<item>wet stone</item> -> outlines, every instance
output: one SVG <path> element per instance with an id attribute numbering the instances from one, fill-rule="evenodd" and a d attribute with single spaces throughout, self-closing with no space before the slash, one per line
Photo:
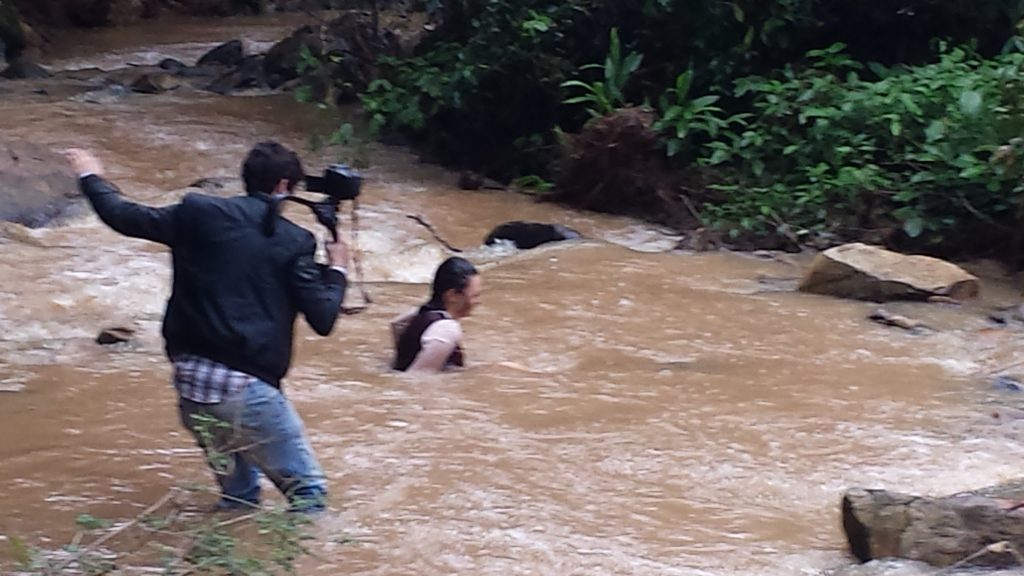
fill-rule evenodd
<path id="1" fill-rule="evenodd" d="M 101 345 L 111 345 L 132 341 L 135 335 L 135 329 L 124 327 L 113 327 L 104 329 L 100 332 L 96 338 L 96 342 Z"/>
<path id="2" fill-rule="evenodd" d="M 1019 378 L 1002 375 L 995 378 L 992 383 L 992 388 L 997 391 L 1018 392 L 1024 391 L 1024 382 L 1023 384 Z"/>

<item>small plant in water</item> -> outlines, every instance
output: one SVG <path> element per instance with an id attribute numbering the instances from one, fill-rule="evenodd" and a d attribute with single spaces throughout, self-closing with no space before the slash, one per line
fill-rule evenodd
<path id="1" fill-rule="evenodd" d="M 307 545 L 312 538 L 310 518 L 279 507 L 253 510 L 246 514 L 227 517 L 196 512 L 194 496 L 210 492 L 210 488 L 174 487 L 167 494 L 133 519 L 121 523 L 99 518 L 87 513 L 79 514 L 76 523 L 79 530 L 69 544 L 57 549 L 32 548 L 19 538 L 9 539 L 9 554 L 16 566 L 10 576 L 86 576 L 144 574 L 162 574 L 167 576 L 216 575 L 270 576 L 296 573 L 296 561 L 312 554 Z M 219 429 L 230 425 L 213 418 L 198 418 L 195 425 L 200 436 L 212 440 Z M 215 467 L 227 461 L 230 453 L 207 449 L 207 457 Z"/>

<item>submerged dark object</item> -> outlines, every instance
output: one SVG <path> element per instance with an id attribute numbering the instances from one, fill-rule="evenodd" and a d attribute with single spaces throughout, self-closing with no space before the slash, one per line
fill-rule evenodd
<path id="1" fill-rule="evenodd" d="M 578 232 L 562 225 L 522 221 L 514 221 L 501 224 L 492 230 L 483 243 L 490 245 L 494 244 L 499 240 L 507 240 L 513 242 L 518 249 L 531 249 L 546 243 L 561 241 L 580 238 L 582 236 Z"/>
<path id="2" fill-rule="evenodd" d="M 1019 379 L 1009 376 L 1002 375 L 996 377 L 992 383 L 992 387 L 994 390 L 1014 392 L 1019 392 L 1024 391 L 1024 386 Z"/>

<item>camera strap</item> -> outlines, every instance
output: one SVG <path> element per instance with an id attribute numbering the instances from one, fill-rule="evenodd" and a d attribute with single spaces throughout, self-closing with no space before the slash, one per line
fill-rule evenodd
<path id="1" fill-rule="evenodd" d="M 351 237 L 352 259 L 355 272 L 355 284 L 359 288 L 363 302 L 363 306 L 349 307 L 342 307 L 342 313 L 346 315 L 358 314 L 368 308 L 373 302 L 365 286 L 365 280 L 358 242 L 359 222 L 359 202 L 358 197 L 352 200 L 352 210 L 350 216 L 351 228 L 352 232 Z"/>

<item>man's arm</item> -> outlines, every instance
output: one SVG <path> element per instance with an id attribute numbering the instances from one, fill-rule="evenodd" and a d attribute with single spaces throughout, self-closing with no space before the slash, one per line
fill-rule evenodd
<path id="1" fill-rule="evenodd" d="M 102 221 L 114 230 L 126 236 L 154 241 L 170 246 L 174 244 L 174 217 L 178 204 L 161 207 L 151 207 L 140 205 L 125 199 L 116 187 L 99 176 L 92 174 L 79 179 L 80 188 Z"/>
<path id="2" fill-rule="evenodd" d="M 101 220 L 117 232 L 132 237 L 155 241 L 170 246 L 174 241 L 174 229 L 173 222 L 177 205 L 155 208 L 140 205 L 124 199 L 116 187 L 102 178 L 103 170 L 102 163 L 90 152 L 80 149 L 69 149 L 65 153 L 72 170 L 79 176 L 79 185 L 82 192 L 88 199 Z"/>
<path id="3" fill-rule="evenodd" d="M 313 258 L 316 244 L 311 235 L 301 254 L 295 263 L 292 279 L 292 292 L 299 310 L 316 333 L 322 336 L 330 334 L 337 319 L 347 286 L 346 273 L 336 267 L 327 267 L 316 264 Z"/>

